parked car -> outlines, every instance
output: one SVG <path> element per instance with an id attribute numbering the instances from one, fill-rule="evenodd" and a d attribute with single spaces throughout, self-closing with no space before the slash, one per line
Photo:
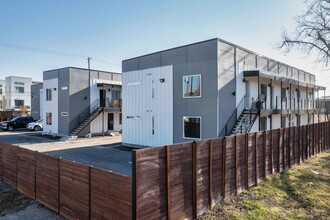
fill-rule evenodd
<path id="1" fill-rule="evenodd" d="M 43 129 L 43 119 L 40 119 L 35 122 L 32 122 L 27 124 L 27 127 L 29 130 L 40 131 Z"/>
<path id="2" fill-rule="evenodd" d="M 5 130 L 11 131 L 18 128 L 26 128 L 27 124 L 35 121 L 32 116 L 31 118 L 30 116 L 24 117 L 19 116 L 9 121 L 6 121 L 0 122 L 0 128 L 4 129 Z"/>

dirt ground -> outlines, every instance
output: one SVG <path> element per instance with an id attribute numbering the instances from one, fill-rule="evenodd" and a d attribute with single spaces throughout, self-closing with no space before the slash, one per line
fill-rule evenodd
<path id="1" fill-rule="evenodd" d="M 59 216 L 55 213 L 49 210 L 42 205 L 32 200 L 20 193 L 7 183 L 0 182 L 0 219 L 7 220 L 25 219 L 42 220 L 46 219 L 53 220 L 59 220 L 64 218 Z"/>

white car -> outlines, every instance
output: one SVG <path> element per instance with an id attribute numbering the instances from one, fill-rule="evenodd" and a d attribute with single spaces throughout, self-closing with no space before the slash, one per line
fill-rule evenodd
<path id="1" fill-rule="evenodd" d="M 43 119 L 39 119 L 38 121 L 29 123 L 28 122 L 27 127 L 29 130 L 40 131 L 43 129 Z"/>

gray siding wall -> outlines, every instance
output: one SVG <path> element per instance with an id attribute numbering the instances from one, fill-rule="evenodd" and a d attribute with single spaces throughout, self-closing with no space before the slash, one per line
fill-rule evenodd
<path id="1" fill-rule="evenodd" d="M 235 69 L 235 49 L 233 46 L 223 43 L 219 41 L 218 44 L 218 93 L 218 101 L 219 105 L 218 112 L 218 122 L 218 136 L 224 128 L 236 108 L 236 97 L 232 93 L 236 90 Z M 228 128 L 230 130 L 236 121 L 236 120 L 232 120 Z"/>
<path id="2" fill-rule="evenodd" d="M 35 120 L 39 120 L 41 116 L 40 113 L 40 91 L 43 87 L 43 84 L 41 83 L 39 84 L 35 84 L 31 86 L 31 115 Z"/>
<path id="3" fill-rule="evenodd" d="M 124 61 L 123 62 L 123 72 L 138 70 L 169 65 L 173 65 L 173 96 L 174 103 L 173 108 L 173 129 L 174 133 L 173 138 L 174 143 L 189 141 L 192 141 L 183 138 L 183 116 L 202 116 L 202 138 L 208 138 L 217 137 L 217 82 L 217 64 L 217 47 L 218 39 L 212 40 L 190 45 L 140 57 Z M 183 98 L 183 76 L 201 74 L 202 88 L 202 98 L 193 98 L 187 99 Z"/>

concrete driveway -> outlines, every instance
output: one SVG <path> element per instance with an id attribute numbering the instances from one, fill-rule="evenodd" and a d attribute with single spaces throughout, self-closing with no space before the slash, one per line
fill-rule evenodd
<path id="1" fill-rule="evenodd" d="M 133 149 L 121 146 L 122 136 L 109 137 L 111 136 L 102 137 L 82 138 L 76 140 L 66 141 L 61 141 L 59 138 L 43 135 L 39 132 L 32 132 L 24 130 L 19 131 L 14 131 L 10 132 L 6 131 L 0 131 L 0 142 L 3 142 L 15 145 L 32 150 L 44 153 L 48 155 L 74 161 L 99 168 L 108 170 L 130 176 L 131 174 L 131 163 L 132 159 L 131 155 Z"/>

